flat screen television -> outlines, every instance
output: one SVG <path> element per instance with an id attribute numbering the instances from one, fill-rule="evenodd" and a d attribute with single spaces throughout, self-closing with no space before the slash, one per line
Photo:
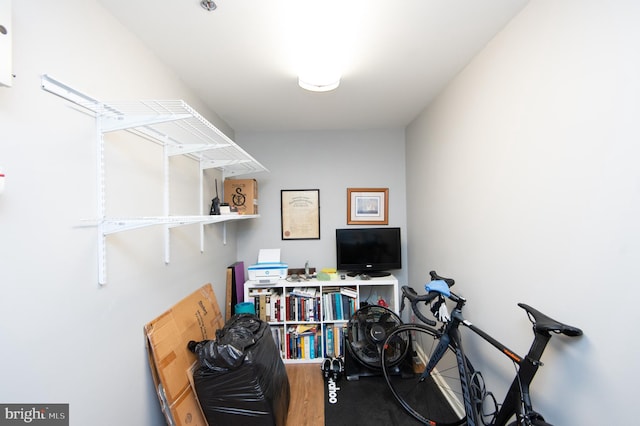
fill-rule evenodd
<path id="1" fill-rule="evenodd" d="M 401 269 L 401 248 L 400 227 L 386 227 L 384 228 L 354 228 L 336 229 L 336 248 L 337 270 L 346 272 L 351 276 L 366 274 L 373 277 L 377 277 L 389 275 L 389 270 Z"/>

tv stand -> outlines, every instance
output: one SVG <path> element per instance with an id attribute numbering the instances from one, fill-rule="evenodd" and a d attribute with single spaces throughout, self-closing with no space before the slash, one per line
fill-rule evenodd
<path id="1" fill-rule="evenodd" d="M 369 277 L 374 278 L 386 277 L 391 275 L 391 273 L 384 271 L 351 271 L 346 274 L 350 277 L 354 277 L 360 275 L 365 275 Z"/>

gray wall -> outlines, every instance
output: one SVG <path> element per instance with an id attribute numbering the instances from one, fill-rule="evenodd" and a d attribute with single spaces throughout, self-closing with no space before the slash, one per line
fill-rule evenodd
<path id="1" fill-rule="evenodd" d="M 199 227 L 192 226 L 171 230 L 171 264 L 164 265 L 162 231 L 160 227 L 126 232 L 108 237 L 108 286 L 98 289 L 96 229 L 79 227 L 82 219 L 96 218 L 95 120 L 71 107 L 67 102 L 40 89 L 40 75 L 47 73 L 101 100 L 184 99 L 228 133 L 228 128 L 202 106 L 196 97 L 161 63 L 94 1 L 65 0 L 57 2 L 40 1 L 13 1 L 14 86 L 0 89 L 0 162 L 6 173 L 6 190 L 0 197 L 0 342 L 2 353 L 0 365 L 0 403 L 70 403 L 71 425 L 162 425 L 161 411 L 153 390 L 145 349 L 143 325 L 204 284 L 211 281 L 223 308 L 225 289 L 225 268 L 236 259 L 235 235 L 229 233 L 227 246 L 223 246 L 221 225 L 207 226 L 205 253 L 200 253 Z M 120 133 L 107 136 L 107 206 L 112 214 L 162 214 L 162 155 L 157 146 L 147 141 L 130 141 Z M 190 160 L 172 159 L 173 185 L 172 211 L 177 214 L 198 213 L 198 164 Z"/>
<path id="2" fill-rule="evenodd" d="M 639 342 L 634 327 L 640 317 L 636 304 L 640 274 L 640 172 L 636 162 L 640 155 L 638 119 L 640 90 L 639 82 L 640 3 L 628 1 L 533 0 L 407 129 L 407 194 L 421 190 L 426 196 L 407 199 L 410 282 L 424 281 L 428 268 L 457 278 L 456 290 L 469 298 L 466 317 L 524 355 L 532 335 L 525 313 L 515 303 L 525 302 L 558 319 L 582 327 L 586 336 L 573 341 L 555 336 L 543 358 L 544 365 L 534 383 L 534 399 L 549 421 L 559 425 L 590 425 L 603 418 L 607 424 L 626 424 L 633 411 L 633 377 L 640 377 L 640 369 L 634 360 L 640 352 Z M 501 397 L 513 366 L 486 345 L 469 337 L 467 346 L 485 373 L 487 385 Z"/>
<path id="3" fill-rule="evenodd" d="M 259 202 L 260 220 L 238 223 L 238 258 L 244 260 L 246 265 L 256 262 L 259 248 L 281 248 L 281 260 L 293 267 L 303 267 L 306 260 L 319 269 L 326 267 L 335 267 L 335 228 L 347 228 L 347 188 L 352 187 L 376 188 L 381 187 L 389 188 L 389 226 L 401 226 L 406 261 L 406 218 L 405 211 L 404 130 L 391 130 L 302 132 L 278 133 L 237 133 L 237 142 L 254 155 L 271 171 L 267 174 L 259 174 L 255 176 L 259 183 Z M 280 193 L 282 189 L 320 189 L 321 240 L 281 240 Z M 406 268 L 393 272 L 401 283 L 406 283 Z"/>

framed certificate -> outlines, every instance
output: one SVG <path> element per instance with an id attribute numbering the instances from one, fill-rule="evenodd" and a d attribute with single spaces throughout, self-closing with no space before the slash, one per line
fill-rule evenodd
<path id="1" fill-rule="evenodd" d="M 320 239 L 320 216 L 319 189 L 306 189 L 302 190 L 281 190 L 281 236 L 282 240 L 310 239 Z"/>

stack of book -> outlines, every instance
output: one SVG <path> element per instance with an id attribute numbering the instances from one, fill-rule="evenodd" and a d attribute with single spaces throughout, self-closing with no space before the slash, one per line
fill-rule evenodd
<path id="1" fill-rule="evenodd" d="M 256 288 L 250 290 L 249 295 L 250 301 L 253 301 L 255 308 L 256 314 L 261 320 L 269 322 L 281 322 L 284 318 L 284 305 L 282 302 L 282 295 L 272 288 Z"/>
<path id="2" fill-rule="evenodd" d="M 300 325 L 293 325 L 288 327 L 284 341 L 285 345 L 284 351 L 286 359 L 313 359 L 321 357 L 321 336 L 318 324 L 308 325 Z"/>
<path id="3" fill-rule="evenodd" d="M 254 302 L 256 314 L 261 320 L 269 322 L 281 322 L 286 321 L 307 322 L 320 321 L 320 297 L 314 288 L 306 289 L 303 288 L 290 290 L 284 297 L 280 289 L 272 288 L 256 288 L 250 290 L 249 295 L 250 301 Z"/>
<path id="4" fill-rule="evenodd" d="M 345 324 L 326 324 L 324 330 L 324 339 L 325 357 L 335 357 L 344 356 L 344 340 L 346 332 L 346 328 Z"/>
<path id="5" fill-rule="evenodd" d="M 287 321 L 320 321 L 320 299 L 316 288 L 308 287 L 310 288 L 295 288 L 289 292 L 285 299 L 286 313 L 286 317 Z"/>
<path id="6" fill-rule="evenodd" d="M 354 289 L 343 287 L 342 288 L 329 290 L 323 294 L 323 313 L 325 321 L 334 321 L 349 320 L 356 310 L 357 302 L 357 293 Z"/>

